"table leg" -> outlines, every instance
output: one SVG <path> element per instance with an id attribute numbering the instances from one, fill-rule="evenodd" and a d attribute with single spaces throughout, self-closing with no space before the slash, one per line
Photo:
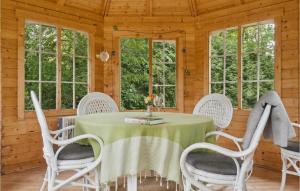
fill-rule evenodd
<path id="1" fill-rule="evenodd" d="M 137 191 L 137 175 L 131 175 L 133 176 L 128 176 L 127 179 L 127 191 Z"/>

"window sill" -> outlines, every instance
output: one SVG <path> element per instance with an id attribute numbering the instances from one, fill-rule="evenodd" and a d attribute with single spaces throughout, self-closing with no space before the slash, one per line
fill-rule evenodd
<path id="1" fill-rule="evenodd" d="M 43 110 L 45 117 L 54 117 L 63 116 L 76 115 L 76 109 L 65 109 L 63 110 Z M 25 111 L 24 114 L 24 119 L 31 119 L 36 117 L 36 115 L 35 111 Z"/>

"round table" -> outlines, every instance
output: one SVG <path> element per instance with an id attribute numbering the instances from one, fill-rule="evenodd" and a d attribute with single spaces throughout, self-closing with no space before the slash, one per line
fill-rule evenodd
<path id="1" fill-rule="evenodd" d="M 156 125 L 129 124 L 124 122 L 126 117 L 144 117 L 144 112 L 115 112 L 113 113 L 102 113 L 75 117 L 75 135 L 88 134 L 93 134 L 99 136 L 104 141 L 103 158 L 101 163 L 100 182 L 107 183 L 111 181 L 115 181 L 118 177 L 125 176 L 129 177 L 127 190 L 133 191 L 137 189 L 136 182 L 136 175 L 140 172 L 146 170 L 153 170 L 161 176 L 171 181 L 175 181 L 179 185 L 181 180 L 179 161 L 181 153 L 188 146 L 197 142 L 206 142 L 215 143 L 215 137 L 205 138 L 206 133 L 216 130 L 212 118 L 203 116 L 179 113 L 154 112 L 153 115 L 162 118 L 164 123 Z M 99 146 L 92 142 L 87 143 L 92 145 L 96 157 L 100 151 Z"/>

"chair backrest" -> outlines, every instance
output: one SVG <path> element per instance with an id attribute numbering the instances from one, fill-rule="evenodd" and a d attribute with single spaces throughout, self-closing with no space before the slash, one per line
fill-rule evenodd
<path id="1" fill-rule="evenodd" d="M 264 109 L 254 133 L 253 134 L 251 137 L 249 137 L 251 141 L 250 142 L 249 146 L 246 148 L 244 149 L 255 150 L 259 143 L 261 137 L 268 121 L 271 111 L 271 105 L 267 104 Z M 248 137 L 247 136 L 248 131 L 247 130 L 244 136 L 244 137 Z"/>
<path id="2" fill-rule="evenodd" d="M 50 141 L 51 137 L 48 127 L 46 119 L 39 102 L 34 91 L 32 91 L 30 92 L 32 101 L 35 109 L 36 114 L 41 130 L 42 137 L 43 143 L 44 149 L 43 147 L 44 157 L 46 157 L 46 161 L 48 164 L 48 158 L 54 158 L 54 152 L 52 144 Z"/>
<path id="3" fill-rule="evenodd" d="M 117 105 L 111 97 L 106 94 L 98 92 L 91 92 L 93 93 L 88 93 L 87 95 L 83 97 L 79 103 L 77 110 L 77 115 L 82 115 L 99 113 L 104 112 L 119 112 L 118 107 Z"/>
<path id="4" fill-rule="evenodd" d="M 213 118 L 215 125 L 219 128 L 223 128 L 221 129 L 228 127 L 232 119 L 233 112 L 233 108 L 231 102 L 225 95 L 221 94 L 213 93 L 215 94 L 210 94 L 203 97 L 196 105 L 193 111 L 194 116 L 195 115 L 204 115 Z"/>

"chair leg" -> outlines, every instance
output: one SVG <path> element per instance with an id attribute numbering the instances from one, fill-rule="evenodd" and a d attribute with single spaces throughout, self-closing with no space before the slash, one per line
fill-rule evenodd
<path id="1" fill-rule="evenodd" d="M 100 179 L 97 167 L 95 170 L 95 182 L 96 186 L 97 186 L 95 190 L 98 191 L 100 191 L 100 181 L 99 177 Z"/>
<path id="2" fill-rule="evenodd" d="M 48 167 L 45 174 L 45 175 L 43 179 L 43 181 L 42 185 L 40 189 L 40 191 L 44 191 L 45 190 L 48 179 Z"/>
<path id="3" fill-rule="evenodd" d="M 281 182 L 280 191 L 284 191 L 285 188 L 286 178 L 287 162 L 287 161 L 283 156 L 282 158 L 283 163 L 282 170 L 282 178 Z"/>

